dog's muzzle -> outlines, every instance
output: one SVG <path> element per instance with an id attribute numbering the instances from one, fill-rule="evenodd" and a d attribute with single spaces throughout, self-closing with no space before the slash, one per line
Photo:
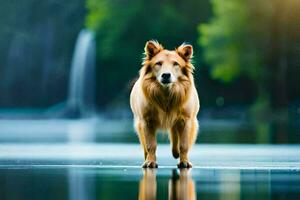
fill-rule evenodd
<path id="1" fill-rule="evenodd" d="M 169 73 L 163 73 L 161 76 L 161 83 L 163 84 L 167 84 L 171 83 L 171 74 Z"/>

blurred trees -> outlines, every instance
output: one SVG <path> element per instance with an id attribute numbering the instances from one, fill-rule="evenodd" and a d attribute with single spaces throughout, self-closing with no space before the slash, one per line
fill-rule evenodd
<path id="1" fill-rule="evenodd" d="M 1 27 L 0 32 L 0 97 L 0 107 L 46 107 L 66 100 L 69 75 L 69 70 L 75 42 L 78 33 L 83 26 L 85 13 L 84 0 L 69 0 L 65 1 L 49 0 L 45 1 L 31 0 L 21 1 L 17 0 L 1 1 L 0 11 L 1 15 L 0 22 Z"/>
<path id="2" fill-rule="evenodd" d="M 125 87 L 132 79 L 138 75 L 138 71 L 141 66 L 141 62 L 144 46 L 147 40 L 152 39 L 156 39 L 160 42 L 167 48 L 173 49 L 185 41 L 196 45 L 197 37 L 197 25 L 210 17 L 210 6 L 208 1 L 191 0 L 187 2 L 179 0 L 156 0 L 152 1 L 144 0 L 87 0 L 88 15 L 86 21 L 87 26 L 97 32 L 98 74 L 98 100 L 101 105 L 106 104 L 116 97 L 121 96 L 122 101 L 117 102 L 128 105 L 128 97 L 129 89 Z M 195 45 L 195 57 L 197 65 L 201 65 L 200 54 L 200 48 Z"/>
<path id="3" fill-rule="evenodd" d="M 100 107 L 111 105 L 128 106 L 129 82 L 137 76 L 140 66 L 145 42 L 150 39 L 157 39 L 167 48 L 172 49 L 184 42 L 189 42 L 195 46 L 195 80 L 201 99 L 201 104 L 205 107 L 214 106 L 243 105 L 251 103 L 257 97 L 260 106 L 278 108 L 284 107 L 292 101 L 299 100 L 300 94 L 298 81 L 300 72 L 299 51 L 299 0 L 267 0 L 263 1 L 255 0 L 229 0 L 225 1 L 215 0 L 210 5 L 210 0 L 154 0 L 150 2 L 145 0 L 84 0 L 66 1 L 48 0 L 43 2 L 35 0 L 22 1 L 13 0 L 2 2 L 0 9 L 2 16 L 0 20 L 1 27 L 0 32 L 0 107 L 46 107 L 66 100 L 69 75 L 70 64 L 76 38 L 85 21 L 86 26 L 96 31 L 97 41 L 97 100 Z M 201 45 L 196 46 L 198 40 Z"/>
<path id="4" fill-rule="evenodd" d="M 200 34 L 199 38 L 199 42 L 204 49 L 204 58 L 211 67 L 210 71 L 212 78 L 220 80 L 225 83 L 234 82 L 240 84 L 235 80 L 242 76 L 248 77 L 255 83 L 257 90 L 257 96 L 256 107 L 260 110 L 270 107 L 274 109 L 283 109 L 287 106 L 289 101 L 295 97 L 295 93 L 299 97 L 299 91 L 296 91 L 295 84 L 298 84 L 298 78 L 294 75 L 299 73 L 299 61 L 297 54 L 299 47 L 299 29 L 297 29 L 297 24 L 300 20 L 299 10 L 300 2 L 296 0 L 288 0 L 284 1 L 276 0 L 270 0 L 264 1 L 256 0 L 252 1 L 236 0 L 223 1 L 221 0 L 212 0 L 214 17 L 206 24 L 201 24 L 198 28 Z"/>

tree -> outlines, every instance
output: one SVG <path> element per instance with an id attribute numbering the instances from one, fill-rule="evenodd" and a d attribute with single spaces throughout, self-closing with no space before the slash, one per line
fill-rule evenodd
<path id="1" fill-rule="evenodd" d="M 294 48 L 294 41 L 299 41 L 299 37 L 295 38 L 289 36 L 297 30 L 294 26 L 297 20 L 299 21 L 299 12 L 294 8 L 300 5 L 296 0 L 289 0 L 285 1 L 275 0 L 264 1 L 256 0 L 247 1 L 241 0 L 231 0 L 227 1 L 217 0 L 212 0 L 214 17 L 208 23 L 199 25 L 198 29 L 200 34 L 199 43 L 204 49 L 204 58 L 211 67 L 211 75 L 214 79 L 218 79 L 226 83 L 232 82 L 241 76 L 246 76 L 256 83 L 258 93 L 256 102 L 263 102 L 264 107 L 270 106 L 274 109 L 284 109 L 288 103 L 287 85 L 288 69 L 295 70 L 294 67 L 298 64 L 293 59 L 298 48 Z"/>
<path id="2" fill-rule="evenodd" d="M 76 38 L 81 28 L 83 29 L 85 12 L 84 5 L 85 0 L 68 0 L 63 2 L 54 0 L 40 1 L 36 0 L 18 1 L 15 0 L 11 1 L 2 1 L 0 8 L 1 17 L 0 22 L 1 26 L 0 35 L 0 107 L 48 107 L 62 102 L 66 100 L 70 66 Z"/>

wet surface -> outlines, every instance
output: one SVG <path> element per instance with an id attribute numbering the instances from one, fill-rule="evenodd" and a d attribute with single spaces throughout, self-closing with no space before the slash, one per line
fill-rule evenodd
<path id="1" fill-rule="evenodd" d="M 57 167 L 66 165 L 70 165 L 90 167 L 104 167 L 117 168 L 121 167 L 134 168 L 139 168 L 143 161 L 143 153 L 139 144 L 110 143 L 77 143 L 55 144 L 51 143 L 31 144 L 9 144 L 0 144 L 0 167 L 15 166 L 50 167 Z M 252 169 L 259 170 L 263 169 L 274 170 L 281 170 L 300 169 L 300 145 L 198 145 L 193 146 L 190 152 L 190 160 L 193 164 L 194 168 L 209 169 Z M 174 168 L 178 161 L 173 158 L 170 145 L 164 144 L 158 144 L 157 153 L 157 161 L 160 168 Z"/>
<path id="2" fill-rule="evenodd" d="M 2 168 L 0 171 L 0 198 L 13 200 L 18 199 L 106 199 L 228 199 L 232 200 L 237 199 L 284 199 L 295 200 L 300 198 L 300 171 L 294 170 L 258 170 L 198 169 L 185 170 L 171 169 L 158 169 L 122 168 L 115 169 L 105 168 L 65 167 L 61 168 L 32 168 L 29 166 L 21 168 Z"/>
<path id="3" fill-rule="evenodd" d="M 194 166 L 191 170 L 180 170 L 175 168 L 177 161 L 171 157 L 170 146 L 161 144 L 158 148 L 158 169 L 141 169 L 142 153 L 138 144 L 97 144 L 84 143 L 80 144 L 41 144 L 37 145 L 21 144 L 0 144 L 0 199 L 74 199 L 78 200 L 85 199 L 228 199 L 232 200 L 239 199 L 286 199 L 293 200 L 300 199 L 300 145 L 196 145 L 193 149 L 190 156 Z"/>

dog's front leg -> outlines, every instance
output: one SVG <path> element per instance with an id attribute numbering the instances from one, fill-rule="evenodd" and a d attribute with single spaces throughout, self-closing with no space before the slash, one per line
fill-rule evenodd
<path id="1" fill-rule="evenodd" d="M 178 168 L 191 168 L 192 166 L 192 165 L 189 161 L 188 156 L 189 146 L 190 148 L 189 142 L 190 132 L 192 127 L 190 126 L 192 125 L 190 120 L 183 120 L 183 119 L 177 122 L 181 124 L 177 124 L 178 131 L 179 135 L 179 148 L 180 154 L 179 152 L 180 161 L 178 165 Z"/>
<path id="2" fill-rule="evenodd" d="M 144 163 L 142 167 L 145 168 L 157 168 L 158 166 L 156 162 L 156 150 L 157 146 L 156 135 L 156 131 L 154 127 L 153 122 L 147 121 L 149 122 L 142 123 L 143 128 L 142 128 L 143 130 L 141 134 L 144 134 L 146 148 L 145 149 L 147 153 L 145 154 L 147 155 Z"/>

